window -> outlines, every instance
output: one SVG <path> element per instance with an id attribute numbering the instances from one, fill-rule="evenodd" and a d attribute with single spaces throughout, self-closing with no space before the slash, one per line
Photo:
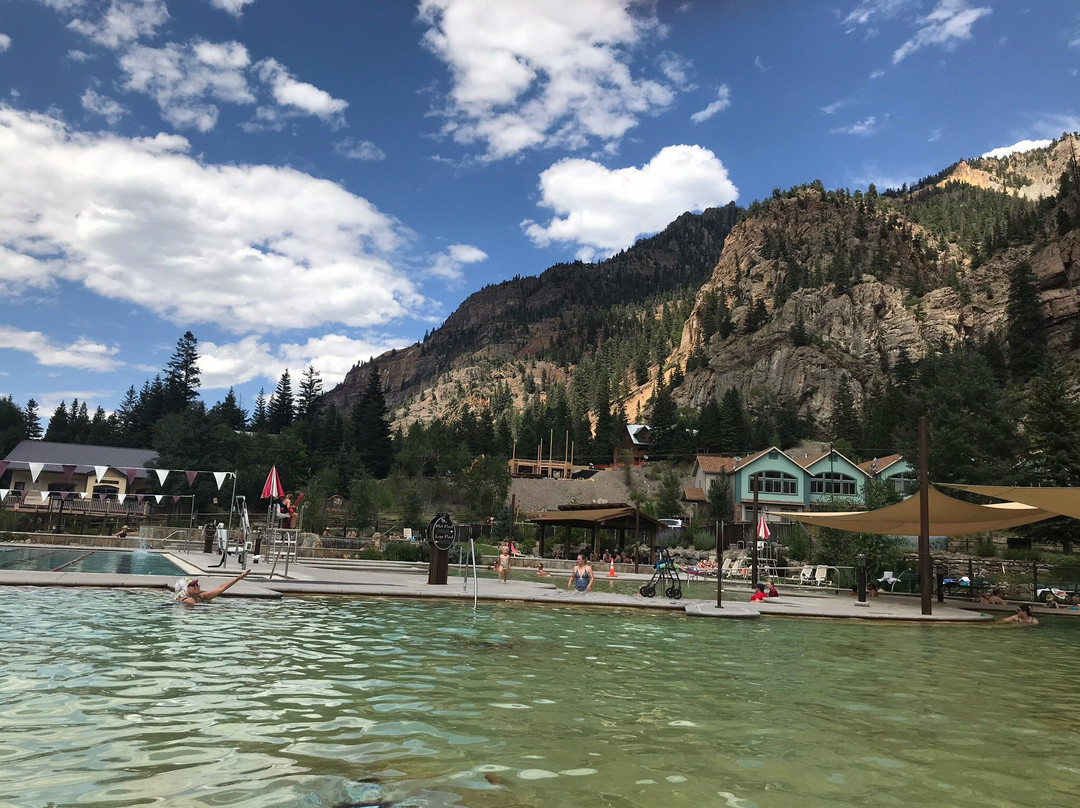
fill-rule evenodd
<path id="1" fill-rule="evenodd" d="M 903 472 L 888 478 L 889 485 L 897 492 L 901 494 L 906 494 L 912 491 L 917 485 L 917 479 L 912 473 Z"/>
<path id="2" fill-rule="evenodd" d="M 810 482 L 811 488 L 811 494 L 826 495 L 855 496 L 857 492 L 856 480 L 850 476 L 835 472 L 824 472 L 812 477 Z"/>
<path id="3" fill-rule="evenodd" d="M 796 477 L 780 471 L 766 471 L 760 473 L 760 493 L 798 495 Z M 750 485 L 751 493 L 753 490 L 753 474 Z"/>
<path id="4" fill-rule="evenodd" d="M 118 485 L 98 484 L 93 487 L 92 495 L 96 498 L 116 500 L 119 492 Z M 107 483 L 112 481 L 104 481 Z"/>
<path id="5" fill-rule="evenodd" d="M 73 492 L 76 490 L 76 486 L 72 483 L 49 483 L 48 485 L 49 499 L 61 499 L 64 492 Z"/>

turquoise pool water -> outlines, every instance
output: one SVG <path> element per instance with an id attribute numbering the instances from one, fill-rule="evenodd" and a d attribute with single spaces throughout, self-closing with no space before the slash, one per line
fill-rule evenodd
<path id="1" fill-rule="evenodd" d="M 172 576 L 183 575 L 184 571 L 161 555 L 144 551 L 109 551 L 80 548 L 26 547 L 0 547 L 0 569 L 127 574 L 139 574 Z"/>
<path id="2" fill-rule="evenodd" d="M 1077 686 L 1080 621 L 1049 618 L 1040 627 L 879 625 L 870 623 L 782 620 L 720 621 L 649 612 L 483 604 L 475 614 L 467 603 L 297 597 L 274 602 L 224 599 L 196 609 L 166 606 L 160 593 L 9 588 L 0 590 L 0 803 L 5 806 L 417 806 L 625 806 L 779 808 L 830 806 L 1064 806 L 1080 792 L 1080 690 Z"/>

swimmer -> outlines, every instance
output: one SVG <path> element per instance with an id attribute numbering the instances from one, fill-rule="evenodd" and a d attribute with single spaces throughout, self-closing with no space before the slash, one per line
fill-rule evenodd
<path id="1" fill-rule="evenodd" d="M 573 588 L 580 592 L 586 592 L 590 591 L 594 578 L 593 571 L 590 565 L 586 563 L 585 558 L 583 554 L 578 554 L 576 565 L 572 570 L 570 579 L 567 589 Z"/>
<path id="2" fill-rule="evenodd" d="M 177 580 L 175 602 L 191 606 L 212 600 L 249 575 L 252 570 L 248 569 L 243 571 L 239 576 L 212 590 L 202 591 L 199 584 L 198 579 Z"/>
<path id="3" fill-rule="evenodd" d="M 767 596 L 765 592 L 765 584 L 759 582 L 755 587 L 755 591 L 750 598 L 751 602 L 765 600 Z"/>
<path id="4" fill-rule="evenodd" d="M 1032 609 L 1030 605 L 1026 604 L 1022 604 L 1016 607 L 1016 614 L 1005 618 L 1000 622 L 1007 623 L 1014 623 L 1020 625 L 1038 625 L 1038 620 L 1032 613 Z"/>
<path id="5" fill-rule="evenodd" d="M 538 563 L 536 575 L 539 577 L 544 577 L 550 575 L 544 568 L 542 563 Z"/>

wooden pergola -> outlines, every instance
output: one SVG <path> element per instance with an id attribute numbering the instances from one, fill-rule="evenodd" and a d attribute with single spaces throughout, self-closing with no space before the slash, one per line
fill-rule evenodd
<path id="1" fill-rule="evenodd" d="M 633 505 L 623 503 L 583 504 L 560 505 L 557 511 L 544 512 L 529 520 L 538 527 L 539 555 L 543 556 L 547 527 L 565 529 L 565 545 L 569 554 L 570 537 L 572 528 L 590 529 L 592 540 L 592 551 L 597 553 L 600 530 L 614 531 L 616 535 L 616 546 L 624 549 L 628 530 L 632 535 L 634 545 L 635 571 L 637 566 L 637 548 L 641 543 L 642 532 L 653 538 L 662 526 L 655 518 L 643 513 Z"/>

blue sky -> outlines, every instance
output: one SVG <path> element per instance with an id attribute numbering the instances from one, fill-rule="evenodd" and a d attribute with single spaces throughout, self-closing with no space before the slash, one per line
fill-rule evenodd
<path id="1" fill-rule="evenodd" d="M 0 0 L 0 394 L 38 401 L 43 415 L 73 396 L 108 409 L 163 367 L 185 329 L 199 338 L 204 398 L 212 405 L 232 383 L 249 410 L 260 387 L 271 391 L 286 367 L 296 380 L 313 363 L 330 387 L 356 362 L 422 338 L 474 290 L 519 275 L 536 274 L 557 261 L 602 258 L 661 228 L 684 211 L 763 198 L 775 188 L 821 179 L 827 187 L 898 186 L 997 148 L 1018 148 L 1080 128 L 1080 5 L 1073 0 L 850 0 L 792 2 L 581 0 Z"/>

